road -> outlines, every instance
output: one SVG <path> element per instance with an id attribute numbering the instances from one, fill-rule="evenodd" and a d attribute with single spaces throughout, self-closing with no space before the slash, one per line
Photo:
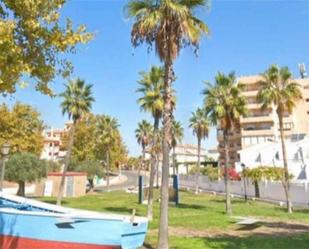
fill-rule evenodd
<path id="1" fill-rule="evenodd" d="M 121 173 L 127 177 L 127 179 L 126 181 L 115 185 L 111 185 L 109 189 L 111 190 L 109 191 L 124 190 L 125 190 L 130 187 L 137 187 L 138 183 L 138 176 L 137 171 L 127 171 L 123 170 Z M 95 189 L 94 190 L 98 192 L 103 192 L 107 190 L 107 187 L 105 186 L 103 187 L 95 187 Z M 145 184 L 149 183 L 148 182 L 148 177 L 146 176 L 144 177 L 145 181 Z"/>

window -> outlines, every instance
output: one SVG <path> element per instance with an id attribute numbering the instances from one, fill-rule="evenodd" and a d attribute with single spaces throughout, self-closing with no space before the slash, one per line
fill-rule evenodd
<path id="1" fill-rule="evenodd" d="M 306 98 L 306 102 L 309 102 L 309 98 Z"/>
<path id="2" fill-rule="evenodd" d="M 51 143 L 48 145 L 51 147 L 54 145 Z"/>

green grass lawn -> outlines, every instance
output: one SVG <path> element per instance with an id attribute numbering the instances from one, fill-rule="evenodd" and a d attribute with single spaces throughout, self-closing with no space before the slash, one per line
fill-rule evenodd
<path id="1" fill-rule="evenodd" d="M 239 237 L 237 232 L 239 227 L 235 224 L 235 219 L 228 217 L 224 214 L 225 205 L 224 198 L 207 194 L 201 194 L 197 196 L 187 192 L 180 192 L 181 204 L 177 207 L 171 206 L 169 213 L 169 222 L 172 232 L 170 236 L 170 240 L 171 248 L 187 249 L 217 248 L 256 248 L 260 249 L 273 248 L 309 248 L 309 232 L 306 234 L 298 234 L 274 233 L 276 228 L 264 235 L 251 233 L 249 231 L 245 236 Z M 129 193 L 119 192 L 104 193 L 95 195 L 89 195 L 79 198 L 64 198 L 63 205 L 69 207 L 108 212 L 127 214 L 131 214 L 133 209 L 136 209 L 137 215 L 146 216 L 146 205 L 137 205 L 137 196 Z M 288 214 L 284 209 L 277 206 L 265 203 L 249 201 L 248 203 L 238 199 L 233 199 L 233 216 L 254 216 L 264 220 L 271 219 L 271 224 L 277 224 L 279 220 L 282 222 L 295 222 L 308 223 L 309 228 L 309 210 L 297 210 L 292 214 Z M 150 223 L 149 230 L 146 242 L 148 248 L 155 247 L 158 224 L 158 213 L 159 203 L 155 201 L 155 206 L 154 210 L 155 214 L 154 221 Z M 54 198 L 43 198 L 44 201 L 55 203 Z"/>

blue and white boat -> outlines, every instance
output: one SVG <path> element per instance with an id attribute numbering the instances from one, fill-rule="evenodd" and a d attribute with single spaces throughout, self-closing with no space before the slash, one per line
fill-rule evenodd
<path id="1" fill-rule="evenodd" d="M 4 194 L 0 191 L 0 249 L 57 249 L 62 248 L 69 249 L 136 249 L 143 245 L 146 234 L 148 222 L 146 218 L 140 217 L 119 215 L 95 212 L 76 209 L 67 208 L 45 203 L 30 199 Z"/>

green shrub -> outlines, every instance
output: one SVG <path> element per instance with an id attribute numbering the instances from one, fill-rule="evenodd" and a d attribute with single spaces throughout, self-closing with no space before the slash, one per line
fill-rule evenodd
<path id="1" fill-rule="evenodd" d="M 220 175 L 220 169 L 216 167 L 207 166 L 207 167 L 202 166 L 201 165 L 200 170 L 201 175 L 204 175 L 208 177 L 210 181 L 214 181 L 218 180 L 218 179 Z M 191 168 L 189 173 L 193 175 L 194 174 L 196 174 L 198 168 L 195 166 L 191 167 Z"/>

